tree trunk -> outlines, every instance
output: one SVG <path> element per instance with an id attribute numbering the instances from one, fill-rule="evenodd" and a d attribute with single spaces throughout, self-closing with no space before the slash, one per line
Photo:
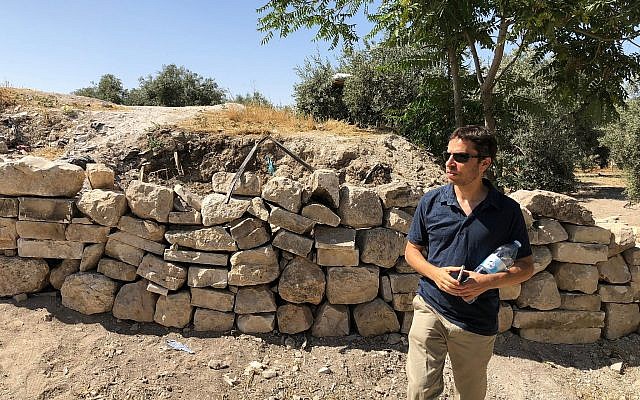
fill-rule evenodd
<path id="1" fill-rule="evenodd" d="M 485 128 L 491 132 L 495 133 L 496 126 L 496 122 L 494 114 L 494 106 L 492 88 L 487 91 L 483 91 L 481 94 L 481 101 L 483 109 L 483 113 L 485 121 Z"/>
<path id="2" fill-rule="evenodd" d="M 452 85 L 454 101 L 454 108 L 455 124 L 457 128 L 464 125 L 462 113 L 462 100 L 461 95 L 460 72 L 459 64 L 458 59 L 458 55 L 454 47 L 448 47 L 448 55 L 449 67 L 452 81 Z"/>

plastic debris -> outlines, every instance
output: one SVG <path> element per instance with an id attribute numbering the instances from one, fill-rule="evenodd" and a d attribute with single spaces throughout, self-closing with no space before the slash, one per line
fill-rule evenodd
<path id="1" fill-rule="evenodd" d="M 190 354 L 195 354 L 195 353 L 191 348 L 184 344 L 172 339 L 168 339 L 166 342 L 169 347 L 175 350 L 182 351 L 186 352 Z"/>

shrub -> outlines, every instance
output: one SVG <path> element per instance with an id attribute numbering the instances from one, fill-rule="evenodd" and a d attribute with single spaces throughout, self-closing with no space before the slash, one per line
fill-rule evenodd
<path id="1" fill-rule="evenodd" d="M 305 59 L 304 65 L 295 69 L 301 81 L 294 85 L 294 96 L 297 111 L 310 116 L 317 120 L 322 121 L 330 119 L 342 120 L 348 117 L 347 110 L 342 98 L 343 90 L 342 85 L 333 85 L 333 76 L 337 71 L 328 60 L 324 61 L 318 55 Z"/>

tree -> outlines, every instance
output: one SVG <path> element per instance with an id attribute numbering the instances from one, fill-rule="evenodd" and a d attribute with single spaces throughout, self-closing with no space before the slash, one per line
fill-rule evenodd
<path id="1" fill-rule="evenodd" d="M 100 79 L 97 85 L 93 81 L 91 87 L 81 88 L 71 93 L 82 96 L 97 98 L 117 104 L 123 104 L 126 93 L 125 89 L 123 88 L 122 81 L 113 74 L 105 74 Z"/>
<path id="2" fill-rule="evenodd" d="M 332 77 L 338 72 L 327 59 L 323 61 L 318 55 L 305 59 L 304 65 L 295 69 L 301 81 L 294 85 L 294 98 L 296 102 L 297 111 L 313 117 L 318 120 L 337 119 L 337 120 L 346 119 L 348 115 L 347 110 L 342 98 L 343 90 L 343 86 L 339 85 L 334 85 Z"/>
<path id="3" fill-rule="evenodd" d="M 514 61 L 526 49 L 533 51 L 536 73 L 554 84 L 550 93 L 563 101 L 576 102 L 602 120 L 616 113 L 616 106 L 622 105 L 626 96 L 623 82 L 640 73 L 640 56 L 638 52 L 627 54 L 622 50 L 624 41 L 639 47 L 635 42 L 640 33 L 640 8 L 635 0 L 571 0 L 561 1 L 542 0 L 534 2 L 522 0 L 445 0 L 425 1 L 383 0 L 375 12 L 370 12 L 368 7 L 374 0 L 337 0 L 332 2 L 300 0 L 271 0 L 260 9 L 259 30 L 265 33 L 264 42 L 271 40 L 277 31 L 281 38 L 302 27 L 318 27 L 316 39 L 330 40 L 334 48 L 342 39 L 348 46 L 359 39 L 351 20 L 361 10 L 376 24 L 371 34 L 382 33 L 387 44 L 410 44 L 430 50 L 431 60 L 447 60 L 454 96 L 456 125 L 464 124 L 459 69 L 465 59 L 472 60 L 486 127 L 493 131 L 496 127 L 494 90 L 513 64 L 503 62 L 507 46 L 514 49 Z M 488 65 L 483 67 L 479 52 L 480 48 L 490 54 Z"/>
<path id="4" fill-rule="evenodd" d="M 244 95 L 238 94 L 233 98 L 233 102 L 248 105 L 255 105 L 269 108 L 273 108 L 273 105 L 268 98 L 255 89 L 252 93 L 248 93 Z"/>

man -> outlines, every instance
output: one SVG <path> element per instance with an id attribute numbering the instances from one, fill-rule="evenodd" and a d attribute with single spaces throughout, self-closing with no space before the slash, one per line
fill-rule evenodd
<path id="1" fill-rule="evenodd" d="M 456 129 L 450 137 L 446 154 L 446 174 L 449 184 L 428 192 L 423 196 L 414 215 L 405 252 L 406 261 L 422 276 L 417 294 L 413 301 L 414 314 L 409 336 L 409 350 L 407 359 L 408 399 L 436 399 L 443 391 L 443 366 L 448 352 L 452 365 L 456 394 L 462 400 L 484 399 L 486 392 L 486 368 L 493 352 L 499 306 L 498 288 L 513 285 L 529 279 L 533 273 L 533 261 L 525 224 L 518 203 L 497 191 L 483 175 L 495 158 L 497 150 L 496 138 L 481 126 L 467 126 Z M 475 273 L 473 269 L 498 247 L 517 239 L 521 244 L 514 265 L 506 271 L 488 275 Z M 464 284 L 455 279 L 464 265 Z M 428 256 L 422 254 L 426 248 Z"/>

